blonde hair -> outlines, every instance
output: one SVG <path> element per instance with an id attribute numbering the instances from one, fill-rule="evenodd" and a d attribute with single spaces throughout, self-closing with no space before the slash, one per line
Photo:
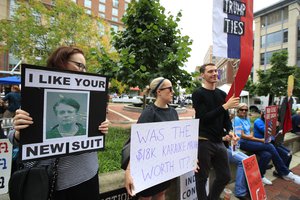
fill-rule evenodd
<path id="1" fill-rule="evenodd" d="M 248 109 L 248 105 L 245 103 L 239 103 L 236 109 L 238 110 L 242 107 L 247 107 Z"/>
<path id="2" fill-rule="evenodd" d="M 153 79 L 150 84 L 150 86 L 148 85 L 144 91 L 144 94 L 148 95 L 151 94 L 156 97 L 156 91 L 162 86 L 165 79 L 164 77 L 160 77 Z"/>

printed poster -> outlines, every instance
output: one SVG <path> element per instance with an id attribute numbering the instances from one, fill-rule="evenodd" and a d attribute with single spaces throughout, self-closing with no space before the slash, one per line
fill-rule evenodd
<path id="1" fill-rule="evenodd" d="M 9 179 L 10 179 L 12 163 L 12 145 L 8 139 L 0 139 L 0 194 L 3 194 L 8 192 Z"/>
<path id="2" fill-rule="evenodd" d="M 255 155 L 252 155 L 242 161 L 244 170 L 246 177 L 247 182 L 251 197 L 252 200 L 266 200 L 267 198 L 261 176 L 258 165 L 257 160 Z"/>
<path id="3" fill-rule="evenodd" d="M 182 175 L 195 169 L 197 165 L 198 137 L 199 119 L 194 119 L 192 120 L 172 121 L 164 122 L 148 123 L 134 124 L 131 128 L 131 134 L 130 171 L 133 179 L 134 187 L 134 194 L 155 185 Z"/>
<path id="4" fill-rule="evenodd" d="M 104 149 L 104 136 L 99 132 L 98 127 L 106 118 L 107 96 L 108 81 L 107 77 L 99 75 L 74 71 L 68 71 L 28 65 L 22 65 L 22 75 L 21 79 L 22 87 L 21 93 L 22 97 L 22 109 L 28 112 L 32 118 L 34 123 L 27 128 L 21 130 L 21 156 L 22 160 L 29 160 L 73 154 Z"/>
<path id="5" fill-rule="evenodd" d="M 271 142 L 272 137 L 275 137 L 276 133 L 276 124 L 278 120 L 278 106 L 274 105 L 275 106 L 268 106 L 266 107 L 264 116 L 265 120 L 265 135 L 264 133 L 265 139 L 265 143 L 267 143 Z"/>

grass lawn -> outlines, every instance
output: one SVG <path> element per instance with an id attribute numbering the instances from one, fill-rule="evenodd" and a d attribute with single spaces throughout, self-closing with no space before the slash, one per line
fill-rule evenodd
<path id="1" fill-rule="evenodd" d="M 105 150 L 103 151 L 99 151 L 98 153 L 99 163 L 100 169 L 99 167 L 99 172 L 102 173 L 119 170 L 121 169 L 121 150 L 123 146 L 129 137 L 130 135 L 130 129 L 120 128 L 115 127 L 111 127 L 109 128 L 109 132 L 105 137 Z"/>

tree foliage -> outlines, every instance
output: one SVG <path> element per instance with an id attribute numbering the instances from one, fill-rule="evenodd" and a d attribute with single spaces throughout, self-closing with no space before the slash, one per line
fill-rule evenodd
<path id="1" fill-rule="evenodd" d="M 0 51 L 10 51 L 13 55 L 27 63 L 44 66 L 47 58 L 51 52 L 60 46 L 77 46 L 83 50 L 87 59 L 87 66 L 89 66 L 89 71 L 95 71 L 102 66 L 93 55 L 101 55 L 105 53 L 107 57 L 112 55 L 105 49 L 110 49 L 109 42 L 109 37 L 101 35 L 100 37 L 101 27 L 105 27 L 104 22 L 99 20 L 99 18 L 91 16 L 85 13 L 85 10 L 70 0 L 60 0 L 52 1 L 52 4 L 46 4 L 39 0 L 31 0 L 27 1 L 16 1 L 17 5 L 14 11 L 14 15 L 9 19 L 0 20 L 0 41 L 2 41 L 4 45 L 0 47 Z"/>
<path id="2" fill-rule="evenodd" d="M 189 56 L 191 41 L 188 36 L 181 36 L 181 33 L 177 23 L 180 21 L 181 13 L 179 12 L 176 17 L 171 15 L 167 17 L 164 12 L 166 10 L 160 5 L 159 0 L 132 0 L 125 15 L 122 20 L 125 25 L 126 29 L 118 32 L 113 36 L 113 45 L 120 55 L 120 59 L 117 67 L 114 68 L 114 72 L 116 73 L 117 79 L 131 86 L 138 86 L 143 89 L 148 84 L 151 79 L 161 76 L 169 79 L 174 83 L 180 82 L 181 86 L 184 87 L 189 85 L 191 81 L 191 75 L 186 71 L 182 69 Z"/>
<path id="3" fill-rule="evenodd" d="M 260 96 L 267 96 L 268 94 L 274 97 L 275 96 L 279 97 L 282 96 L 286 96 L 287 94 L 287 84 L 288 76 L 294 74 L 295 70 L 295 67 L 287 66 L 288 52 L 285 50 L 282 51 L 273 53 L 273 54 L 270 61 L 272 67 L 266 71 L 260 70 L 257 71 L 258 75 L 259 82 L 256 85 L 255 93 Z"/>

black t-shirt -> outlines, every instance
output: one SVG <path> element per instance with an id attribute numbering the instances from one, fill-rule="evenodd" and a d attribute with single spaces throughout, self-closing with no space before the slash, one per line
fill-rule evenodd
<path id="1" fill-rule="evenodd" d="M 200 119 L 199 128 L 199 136 L 204 137 L 208 139 L 213 142 L 222 142 L 222 136 L 224 136 L 224 127 L 227 132 L 232 129 L 231 125 L 228 111 L 224 109 L 222 105 L 225 103 L 226 93 L 221 90 L 217 88 L 214 90 L 210 90 L 200 87 L 192 94 L 193 106 L 195 110 L 196 114 L 195 113 L 196 118 Z"/>
<path id="2" fill-rule="evenodd" d="M 170 107 L 166 108 L 160 108 L 158 107 L 154 104 L 150 104 L 144 109 L 140 117 L 139 118 L 137 123 L 157 122 L 158 122 L 179 120 L 178 116 L 177 112 L 174 108 Z"/>

